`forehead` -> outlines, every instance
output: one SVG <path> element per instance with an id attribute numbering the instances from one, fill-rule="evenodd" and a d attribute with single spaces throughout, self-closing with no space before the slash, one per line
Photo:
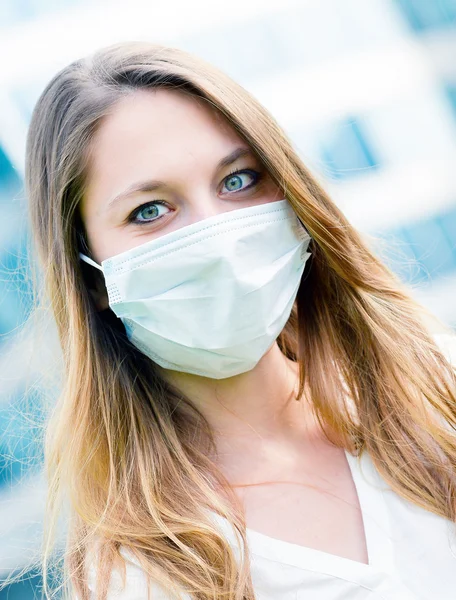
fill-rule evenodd
<path id="1" fill-rule="evenodd" d="M 104 117 L 92 142 L 92 162 L 95 166 L 102 161 L 106 162 L 107 158 L 116 161 L 119 157 L 124 161 L 128 152 L 137 159 L 140 152 L 151 151 L 160 156 L 173 157 L 165 152 L 170 149 L 174 155 L 177 151 L 203 151 L 208 147 L 208 156 L 219 147 L 224 151 L 229 143 L 238 143 L 242 140 L 224 117 L 204 100 L 181 91 L 160 88 L 148 90 L 137 90 L 129 96 L 119 101 L 108 115 Z"/>

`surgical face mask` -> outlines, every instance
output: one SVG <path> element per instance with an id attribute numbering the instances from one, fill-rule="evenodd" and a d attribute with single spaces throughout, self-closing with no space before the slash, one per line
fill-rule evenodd
<path id="1" fill-rule="evenodd" d="M 111 309 L 122 320 L 130 341 L 160 366 L 169 369 L 219 379 L 237 375 L 251 370 L 274 343 L 290 316 L 306 261 L 311 254 L 306 251 L 311 238 L 286 199 L 226 212 L 189 225 L 105 260 L 100 265 L 81 253 L 81 259 L 103 271 Z"/>

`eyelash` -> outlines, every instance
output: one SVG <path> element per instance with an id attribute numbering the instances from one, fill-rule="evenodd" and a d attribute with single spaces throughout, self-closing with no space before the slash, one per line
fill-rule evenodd
<path id="1" fill-rule="evenodd" d="M 162 217 L 158 217 L 150 221 L 145 220 L 143 221 L 136 220 L 137 217 L 141 210 L 145 208 L 153 205 L 157 205 L 168 206 L 165 201 L 158 200 L 154 200 L 143 204 L 139 206 L 135 209 L 130 214 L 126 220 L 130 223 L 134 223 L 140 225 L 150 224 L 151 223 L 159 220 Z M 257 171 L 253 169 L 239 169 L 228 172 L 230 173 L 225 177 L 223 181 L 227 180 L 234 175 L 246 173 L 252 175 L 254 179 L 252 183 L 243 188 L 239 191 L 244 191 L 258 184 L 262 177 L 262 173 Z M 231 192 L 231 194 L 235 194 L 237 192 Z"/>
<path id="2" fill-rule="evenodd" d="M 224 180 L 228 179 L 232 176 L 238 174 L 244 173 L 248 173 L 253 175 L 255 179 L 255 181 L 247 187 L 249 187 L 253 185 L 257 182 L 258 182 L 261 177 L 261 173 L 253 169 L 235 169 L 231 171 L 228 174 L 224 179 Z"/>

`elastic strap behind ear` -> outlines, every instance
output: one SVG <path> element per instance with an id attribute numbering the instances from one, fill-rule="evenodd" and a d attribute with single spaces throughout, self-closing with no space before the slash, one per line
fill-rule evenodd
<path id="1" fill-rule="evenodd" d="M 103 270 L 101 266 L 92 259 L 84 254 L 80 252 L 79 255 L 80 258 L 87 263 L 92 266 L 98 269 L 103 272 Z"/>

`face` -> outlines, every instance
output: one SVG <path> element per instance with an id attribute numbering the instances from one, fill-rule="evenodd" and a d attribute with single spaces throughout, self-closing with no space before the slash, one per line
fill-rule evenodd
<path id="1" fill-rule="evenodd" d="M 80 208 L 92 256 L 98 263 L 110 257 L 190 224 L 224 212 L 282 199 L 283 195 L 244 141 L 218 113 L 200 100 L 175 90 L 157 89 L 138 91 L 118 103 L 113 112 L 106 117 L 93 140 L 87 186 Z"/>

